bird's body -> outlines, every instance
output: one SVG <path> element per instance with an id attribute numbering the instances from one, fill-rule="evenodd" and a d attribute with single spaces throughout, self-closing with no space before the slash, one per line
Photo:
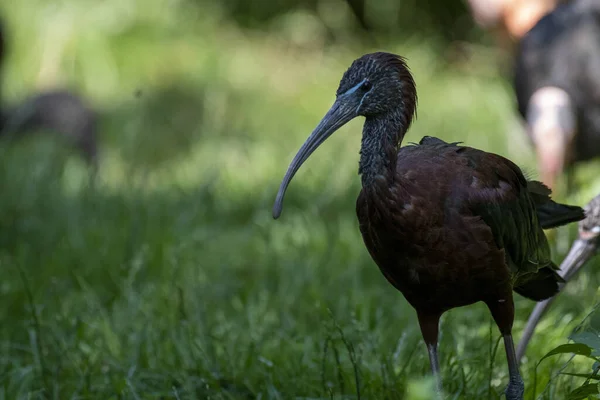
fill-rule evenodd
<path id="1" fill-rule="evenodd" d="M 359 168 L 363 187 L 357 201 L 357 213 L 364 242 L 373 259 L 385 276 L 406 298 L 416 311 L 429 354 L 433 371 L 441 388 L 437 355 L 438 324 L 441 314 L 447 310 L 481 301 L 487 304 L 504 337 L 509 361 L 510 381 L 506 399 L 522 399 L 523 384 L 518 371 L 511 334 L 514 312 L 512 289 L 536 301 L 548 298 L 557 292 L 560 279 L 550 258 L 550 251 L 542 229 L 582 219 L 582 208 L 554 203 L 549 196 L 550 191 L 538 182 L 528 182 L 515 164 L 501 156 L 427 136 L 417 145 L 399 147 L 412 121 L 416 108 L 416 86 L 403 59 L 390 53 L 372 53 L 357 59 L 342 78 L 335 103 L 292 161 L 280 188 L 274 209 L 274 218 L 279 216 L 285 189 L 300 166 L 317 147 L 338 128 L 359 114 L 365 116 Z"/>
<path id="2" fill-rule="evenodd" d="M 80 97 L 65 90 L 55 90 L 34 95 L 12 108 L 5 108 L 0 114 L 0 138 L 19 139 L 27 134 L 42 130 L 64 137 L 68 143 L 76 147 L 89 165 L 96 167 L 97 159 L 96 115 L 83 101 Z"/>
<path id="3" fill-rule="evenodd" d="M 540 20 L 521 40 L 516 57 L 514 83 L 519 112 L 527 122 L 529 135 L 536 148 L 543 182 L 552 187 L 560 174 L 575 163 L 600 156 L 600 2 L 593 0 L 576 0 L 559 6 Z"/>
<path id="4" fill-rule="evenodd" d="M 542 268 L 554 269 L 546 239 L 537 217 L 535 205 L 527 189 L 527 182 L 518 167 L 505 158 L 468 147 L 450 144 L 434 138 L 425 138 L 420 144 L 400 148 L 397 159 L 396 172 L 392 177 L 382 175 L 369 186 L 363 188 L 357 200 L 357 213 L 363 238 L 370 253 L 389 281 L 399 290 L 415 308 L 434 314 L 479 301 L 507 300 L 514 286 L 518 288 Z M 556 288 L 556 281 L 550 280 L 545 293 L 524 293 L 527 297 L 536 298 L 552 295 Z M 464 290 L 457 291 L 455 286 L 460 286 Z"/>
<path id="5" fill-rule="evenodd" d="M 560 266 L 559 275 L 564 279 L 565 284 L 597 253 L 600 246 L 600 195 L 597 195 L 585 206 L 586 218 L 579 222 L 579 237 L 573 243 L 567 255 Z M 517 349 L 517 359 L 521 359 L 534 332 L 537 325 L 556 296 L 536 304 L 528 320 Z M 560 288 L 564 287 L 564 283 Z"/>

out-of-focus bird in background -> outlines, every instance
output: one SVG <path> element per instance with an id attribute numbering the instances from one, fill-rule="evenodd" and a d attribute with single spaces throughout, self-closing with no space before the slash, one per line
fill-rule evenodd
<path id="1" fill-rule="evenodd" d="M 572 165 L 600 156 L 600 2 L 596 0 L 576 0 L 567 4 L 561 5 L 540 20 L 521 40 L 516 56 L 514 76 L 514 87 L 518 104 L 518 111 L 526 121 L 528 134 L 535 148 L 542 181 L 551 188 L 555 188 L 564 171 L 567 175 L 567 186 L 572 185 Z"/>
<path id="2" fill-rule="evenodd" d="M 61 136 L 70 144 L 76 147 L 84 159 L 93 169 L 97 169 L 97 148 L 96 115 L 84 102 L 80 97 L 65 90 L 56 90 L 43 93 L 39 93 L 12 107 L 5 107 L 1 110 L 0 121 L 0 138 L 11 139 L 22 139 L 29 133 L 34 133 L 38 131 L 47 131 Z"/>
<path id="3" fill-rule="evenodd" d="M 83 98 L 66 90 L 57 89 L 35 94 L 15 105 L 8 106 L 0 102 L 0 139 L 19 140 L 33 133 L 42 131 L 52 133 L 64 139 L 70 145 L 74 145 L 95 174 L 98 166 L 97 131 L 97 117 L 94 111 L 88 106 Z M 6 59 L 8 36 L 0 19 L 0 73 Z"/>

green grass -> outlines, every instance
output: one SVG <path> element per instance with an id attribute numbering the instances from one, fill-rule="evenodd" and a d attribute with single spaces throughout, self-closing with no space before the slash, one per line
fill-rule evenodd
<path id="1" fill-rule="evenodd" d="M 33 10 L 42 0 L 24 0 L 2 8 L 13 33 L 13 47 L 3 78 L 3 100 L 13 102 L 40 87 L 62 84 L 84 93 L 101 113 L 102 163 L 98 185 L 86 188 L 84 167 L 76 157 L 67 158 L 59 142 L 47 139 L 2 148 L 0 180 L 0 399 L 30 398 L 83 399 L 323 399 L 328 398 L 427 399 L 429 364 L 413 310 L 402 296 L 387 283 L 367 253 L 359 233 L 354 208 L 360 184 L 357 174 L 360 121 L 350 123 L 318 150 L 290 186 L 281 220 L 274 221 L 270 214 L 275 192 L 292 156 L 332 102 L 341 75 L 352 59 L 369 50 L 356 44 L 325 46 L 324 30 L 310 14 L 292 14 L 260 32 L 244 32 L 219 17 L 218 6 L 197 9 L 160 0 L 105 1 L 86 4 L 72 1 Z M 477 48 L 473 66 L 447 66 L 437 45 L 417 37 L 406 42 L 382 44 L 382 48 L 407 56 L 417 82 L 420 99 L 418 117 L 406 140 L 417 141 L 424 135 L 434 135 L 509 156 L 529 171 L 535 170 L 532 154 L 517 122 L 509 83 L 498 75 L 491 50 Z M 494 351 L 499 335 L 484 305 L 479 304 L 450 311 L 443 317 L 440 350 L 445 389 L 452 399 L 499 398 L 508 380 L 503 346 Z M 537 388 L 533 388 L 534 365 L 545 353 L 562 343 L 593 307 L 598 279 L 591 266 L 565 290 L 539 328 L 522 367 L 528 398 L 561 399 L 584 379 L 557 375 L 569 356 L 546 359 L 537 369 Z M 569 200 L 583 205 L 600 187 L 600 182 L 587 180 L 597 165 L 581 169 L 582 190 Z M 517 340 L 533 304 L 515 294 L 518 312 L 514 332 Z M 52 38 L 62 37 L 66 46 L 56 59 L 41 57 Z M 591 364 L 575 359 L 565 371 L 588 372 Z M 560 261 L 567 249 L 555 247 L 555 258 Z M 564 233 L 573 239 L 577 230 L 573 226 Z"/>

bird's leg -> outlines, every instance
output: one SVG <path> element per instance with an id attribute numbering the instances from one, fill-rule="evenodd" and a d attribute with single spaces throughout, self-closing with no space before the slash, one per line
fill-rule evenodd
<path id="1" fill-rule="evenodd" d="M 509 370 L 509 384 L 506 390 L 506 400 L 523 400 L 524 392 L 524 383 L 520 374 L 518 366 L 518 361 L 516 357 L 513 339 L 511 334 L 503 335 Z"/>
<path id="2" fill-rule="evenodd" d="M 418 313 L 418 318 L 422 334 L 428 351 L 432 373 L 436 382 L 436 390 L 440 398 L 442 398 L 442 385 L 439 362 L 437 349 L 438 345 L 438 338 L 440 314 L 424 314 Z"/>
<path id="3" fill-rule="evenodd" d="M 524 392 L 524 383 L 520 374 L 513 340 L 511 332 L 514 320 L 514 304 L 511 292 L 503 298 L 493 300 L 486 303 L 491 312 L 494 319 L 499 328 L 504 340 L 505 349 L 506 353 L 509 372 L 509 383 L 505 393 L 507 400 L 523 400 Z"/>

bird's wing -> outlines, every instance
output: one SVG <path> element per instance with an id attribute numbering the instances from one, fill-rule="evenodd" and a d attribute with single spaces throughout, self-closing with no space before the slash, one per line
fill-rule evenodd
<path id="1" fill-rule="evenodd" d="M 504 157 L 454 143 L 448 143 L 438 138 L 426 136 L 419 143 L 418 148 L 422 146 L 432 153 L 432 157 L 442 157 L 452 171 L 447 176 L 451 189 L 452 202 L 446 200 L 446 204 L 462 209 L 464 214 L 481 218 L 490 228 L 497 246 L 505 250 L 507 261 L 516 279 L 520 275 L 534 273 L 545 267 L 555 268 L 550 258 L 550 249 L 536 212 L 536 204 L 549 200 L 549 190 L 542 185 L 528 182 L 518 166 Z"/>
<path id="2" fill-rule="evenodd" d="M 535 273 L 546 267 L 556 268 L 550 258 L 550 249 L 536 213 L 536 205 L 528 189 L 528 183 L 519 167 L 509 160 L 501 156 L 468 147 L 447 144 L 454 147 L 456 156 L 463 159 L 461 164 L 468 171 L 463 171 L 463 176 L 470 176 L 470 181 L 463 181 L 465 194 L 464 203 L 472 215 L 480 217 L 490 228 L 497 245 L 505 250 L 507 262 L 513 271 L 515 279 L 523 275 Z"/>

